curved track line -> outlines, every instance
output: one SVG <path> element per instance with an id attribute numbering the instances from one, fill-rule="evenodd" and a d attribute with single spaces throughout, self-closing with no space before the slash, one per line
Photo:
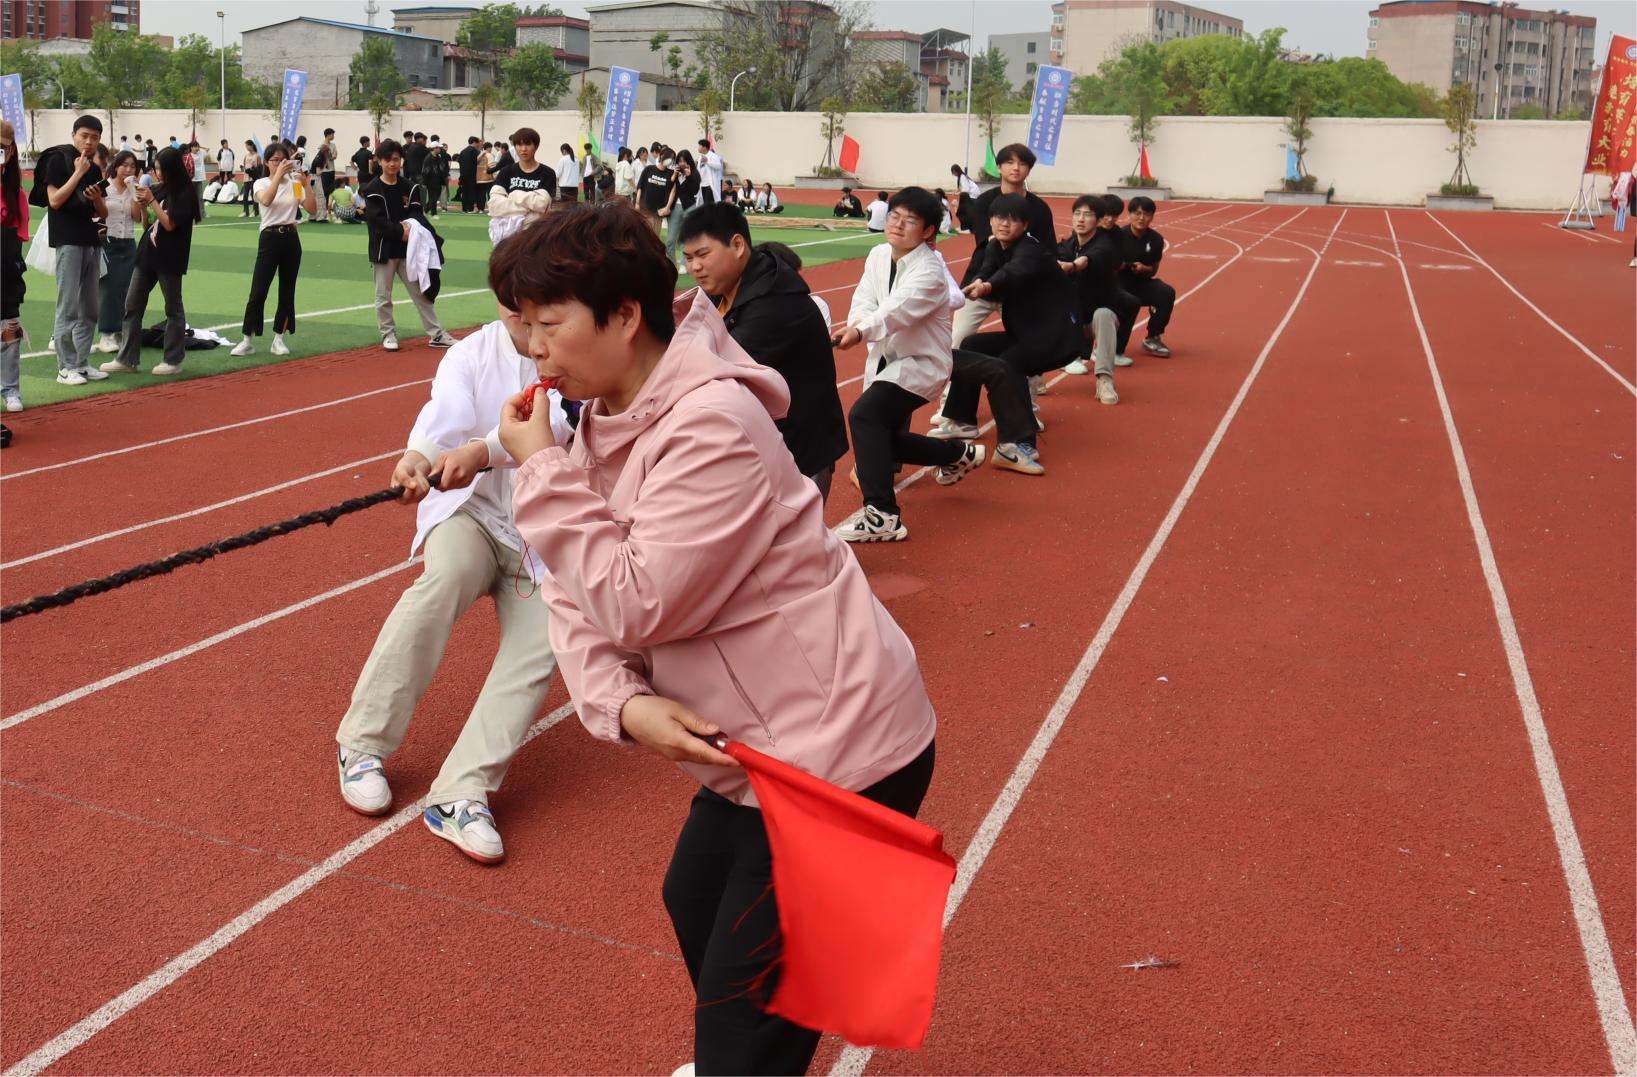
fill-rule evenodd
<path id="1" fill-rule="evenodd" d="M 1549 817 L 1606 1043 L 1616 1074 L 1637 1074 L 1637 1032 L 1627 1006 L 1604 923 L 1515 622 L 1444 385 L 1404 261 L 1395 255 L 1437 398 L 1467 514 L 1519 706 L 1527 732 L 1537 775 Z M 1387 219 L 1390 233 L 1397 238 L 1389 212 Z"/>
<path id="2" fill-rule="evenodd" d="M 1064 724 L 1182 514 L 1277 341 L 1295 314 L 1322 261 L 1323 248 L 1316 253 L 1307 274 L 1285 314 L 1264 345 L 1190 473 L 1070 677 L 962 855 L 943 918 L 945 929 L 951 922 Z M 873 1049 L 847 1047 L 830 1070 L 831 1077 L 859 1077 L 873 1056 Z M 1332 230 L 1333 236 L 1349 211 L 1344 210 Z"/>
<path id="3" fill-rule="evenodd" d="M 1459 243 L 1475 261 L 1486 269 L 1522 302 L 1538 315 L 1545 322 L 1601 367 L 1633 396 L 1637 396 L 1637 385 L 1626 379 L 1603 359 L 1544 312 L 1498 271 L 1433 214 L 1427 213 L 1430 219 Z"/>

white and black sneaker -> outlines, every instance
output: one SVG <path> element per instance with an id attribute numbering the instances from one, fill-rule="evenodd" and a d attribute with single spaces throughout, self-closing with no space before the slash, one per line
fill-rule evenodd
<path id="1" fill-rule="evenodd" d="M 952 486 L 963 480 L 967 475 L 981 467 L 987 458 L 987 450 L 982 444 L 968 444 L 960 458 L 953 464 L 937 468 L 934 481 L 941 486 Z"/>
<path id="2" fill-rule="evenodd" d="M 440 331 L 439 333 L 431 337 L 427 342 L 430 347 L 441 349 L 451 348 L 459 341 L 446 331 Z"/>
<path id="3" fill-rule="evenodd" d="M 962 423 L 940 416 L 936 417 L 927 436 L 942 440 L 970 440 L 979 436 L 979 427 L 975 424 Z"/>
<path id="4" fill-rule="evenodd" d="M 1171 352 L 1161 336 L 1151 336 L 1144 339 L 1142 346 L 1143 350 L 1151 354 L 1162 357 L 1169 357 Z"/>
<path id="5" fill-rule="evenodd" d="M 423 822 L 432 833 L 449 841 L 474 860 L 485 863 L 498 863 L 505 858 L 504 848 L 491 811 L 485 803 L 469 800 L 459 800 L 446 804 L 434 804 L 423 811 Z"/>
<path id="6" fill-rule="evenodd" d="M 386 812 L 391 804 L 392 795 L 379 757 L 338 746 L 337 761 L 340 790 L 347 806 L 364 815 L 377 816 Z"/>
<path id="7" fill-rule="evenodd" d="M 836 527 L 837 535 L 849 543 L 896 542 L 906 540 L 908 533 L 898 514 L 883 512 L 873 506 L 867 505 Z"/>

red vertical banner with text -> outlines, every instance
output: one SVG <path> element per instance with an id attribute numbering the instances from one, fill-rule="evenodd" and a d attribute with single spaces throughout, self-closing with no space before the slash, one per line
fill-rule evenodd
<path id="1" fill-rule="evenodd" d="M 1632 170 L 1637 164 L 1637 41 L 1616 35 L 1612 39 L 1601 87 L 1592 115 L 1591 137 L 1585 172 L 1612 176 Z"/>

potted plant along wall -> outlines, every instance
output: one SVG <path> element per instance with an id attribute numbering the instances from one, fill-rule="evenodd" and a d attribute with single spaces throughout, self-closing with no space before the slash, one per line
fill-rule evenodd
<path id="1" fill-rule="evenodd" d="M 1129 132 L 1131 141 L 1140 147 L 1133 174 L 1122 177 L 1119 183 L 1109 186 L 1108 191 L 1125 199 L 1140 195 L 1163 201 L 1172 200 L 1171 188 L 1162 185 L 1149 169 L 1147 146 L 1156 139 L 1158 117 L 1168 111 L 1174 103 L 1167 93 L 1163 69 L 1163 57 L 1157 45 L 1150 42 L 1127 48 L 1109 69 L 1106 77 L 1111 89 L 1126 100 L 1129 110 Z"/>
<path id="2" fill-rule="evenodd" d="M 1468 173 L 1467 159 L 1477 142 L 1476 117 L 1477 94 L 1470 84 L 1452 86 L 1443 103 L 1444 122 L 1453 135 L 1453 142 L 1449 149 L 1458 159 L 1450 180 L 1442 185 L 1438 194 L 1428 194 L 1426 201 L 1428 209 L 1489 211 L 1493 209 L 1493 197 L 1483 195 Z"/>
<path id="3" fill-rule="evenodd" d="M 821 102 L 821 136 L 826 140 L 826 151 L 823 161 L 814 168 L 812 174 L 795 176 L 796 188 L 840 190 L 843 186 L 856 183 L 856 177 L 849 177 L 838 165 L 836 155 L 836 144 L 845 134 L 846 103 L 839 97 L 830 97 Z"/>
<path id="4" fill-rule="evenodd" d="M 1304 205 L 1324 205 L 1330 201 L 1332 189 L 1318 190 L 1318 179 L 1306 170 L 1305 163 L 1307 144 L 1313 133 L 1309 125 L 1312 115 L 1312 95 L 1306 87 L 1299 85 L 1293 89 L 1284 128 L 1289 141 L 1285 144 L 1287 161 L 1286 171 L 1279 188 L 1264 191 L 1264 202 L 1271 204 Z"/>

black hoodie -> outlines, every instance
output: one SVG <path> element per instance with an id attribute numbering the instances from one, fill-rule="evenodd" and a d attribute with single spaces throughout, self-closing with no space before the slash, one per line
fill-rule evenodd
<path id="1" fill-rule="evenodd" d="M 722 317 L 731 337 L 758 363 L 774 369 L 785 379 L 792 400 L 786 417 L 775 422 L 801 473 L 812 476 L 842 458 L 848 447 L 845 420 L 836 385 L 836 370 L 827 327 L 801 274 L 761 248 L 753 250 L 730 309 Z"/>
<path id="2" fill-rule="evenodd" d="M 407 257 L 407 242 L 404 238 L 402 224 L 406 219 L 415 219 L 430 230 L 430 225 L 422 211 L 428 195 L 424 186 L 401 175 L 398 183 L 387 185 L 380 176 L 362 186 L 358 194 L 363 200 L 365 220 L 368 230 L 368 251 L 370 262 L 378 264 Z"/>

